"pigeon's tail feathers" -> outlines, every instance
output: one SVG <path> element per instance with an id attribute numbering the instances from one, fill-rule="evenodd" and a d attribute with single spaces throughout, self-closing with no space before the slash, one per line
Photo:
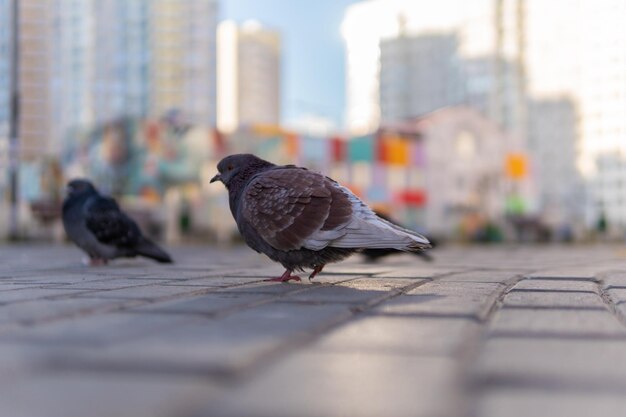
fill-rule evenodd
<path id="1" fill-rule="evenodd" d="M 379 249 L 393 249 L 408 252 L 416 252 L 431 248 L 430 242 L 424 236 L 386 221 L 372 214 L 364 217 L 356 216 L 347 224 L 338 229 L 329 231 L 320 231 L 305 241 L 305 248 L 317 250 L 327 246 L 342 248 Z"/>
<path id="2" fill-rule="evenodd" d="M 360 243 L 362 248 L 387 248 L 396 249 L 401 251 L 414 252 L 422 251 L 431 247 L 430 243 L 428 239 L 416 232 L 409 230 L 387 221 L 378 217 L 365 216 L 365 218 L 361 218 L 354 222 L 355 230 L 353 230 L 345 236 L 347 241 L 351 240 L 350 237 L 356 238 Z M 347 225 L 350 229 L 353 225 Z"/>
<path id="3" fill-rule="evenodd" d="M 158 262 L 163 263 L 172 263 L 173 261 L 171 257 L 164 250 L 154 243 L 148 239 L 143 236 L 142 238 L 135 248 L 137 254 L 146 257 L 150 258 Z"/>

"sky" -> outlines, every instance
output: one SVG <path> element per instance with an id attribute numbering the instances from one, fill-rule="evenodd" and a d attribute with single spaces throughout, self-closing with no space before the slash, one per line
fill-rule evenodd
<path id="1" fill-rule="evenodd" d="M 344 74 L 345 62 L 344 45 L 340 29 L 346 7 L 358 0 L 221 0 L 220 5 L 220 19 L 233 19 L 239 23 L 249 19 L 257 20 L 264 25 L 281 32 L 283 49 L 281 105 L 283 124 L 290 124 L 308 116 L 324 117 L 332 120 L 337 127 L 342 127 L 345 104 L 345 85 Z"/>

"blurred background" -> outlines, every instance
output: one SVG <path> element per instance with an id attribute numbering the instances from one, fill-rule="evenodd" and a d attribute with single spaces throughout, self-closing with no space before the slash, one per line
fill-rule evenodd
<path id="1" fill-rule="evenodd" d="M 442 240 L 494 242 L 519 241 L 526 242 L 624 240 L 626 231 L 626 3 L 621 0 L 337 0 L 297 1 L 275 0 L 0 0 L 0 237 L 15 239 L 61 239 L 60 210 L 65 180 L 78 176 L 91 178 L 102 191 L 114 195 L 147 232 L 169 242 L 213 240 L 226 243 L 236 234 L 223 186 L 208 183 L 220 158 L 229 153 L 252 152 L 276 163 L 295 163 L 323 172 L 346 185 L 375 208 L 406 225 Z"/>

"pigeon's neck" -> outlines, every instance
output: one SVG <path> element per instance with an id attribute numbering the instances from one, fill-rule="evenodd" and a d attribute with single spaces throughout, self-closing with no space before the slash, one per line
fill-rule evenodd
<path id="1" fill-rule="evenodd" d="M 231 179 L 228 186 L 229 196 L 229 203 L 231 212 L 236 219 L 237 217 L 237 208 L 244 190 L 250 181 L 258 174 L 273 168 L 275 165 L 269 162 L 262 160 L 249 165 L 244 168 L 235 176 Z"/>
<path id="2" fill-rule="evenodd" d="M 65 212 L 75 207 L 80 207 L 90 198 L 99 194 L 95 191 L 91 192 L 87 192 L 77 195 L 71 196 L 65 199 L 62 209 L 64 213 Z"/>

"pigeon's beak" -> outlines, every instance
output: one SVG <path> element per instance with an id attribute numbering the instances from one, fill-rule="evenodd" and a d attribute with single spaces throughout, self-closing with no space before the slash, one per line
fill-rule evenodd
<path id="1" fill-rule="evenodd" d="M 210 183 L 212 183 L 216 181 L 221 181 L 222 179 L 220 174 L 219 173 L 215 175 L 210 181 Z"/>

